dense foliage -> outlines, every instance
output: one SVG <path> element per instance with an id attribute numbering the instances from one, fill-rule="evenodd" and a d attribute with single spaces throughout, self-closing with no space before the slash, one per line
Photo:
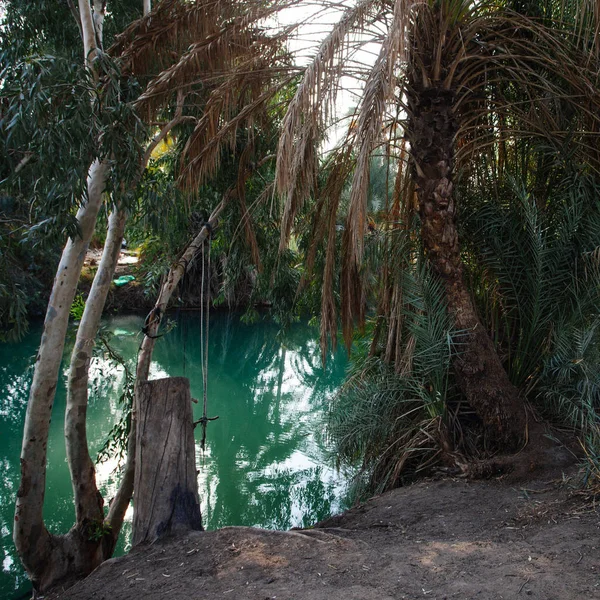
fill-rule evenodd
<path id="1" fill-rule="evenodd" d="M 5 159 L 0 166 L 0 340 L 17 338 L 24 330 L 27 314 L 40 308 L 59 246 L 82 237 L 79 210 L 88 206 L 90 165 L 103 163 L 106 169 L 97 239 L 102 241 L 109 211 L 129 219 L 124 237 L 141 252 L 138 274 L 148 295 L 156 296 L 170 267 L 185 272 L 174 302 L 199 305 L 203 288 L 214 305 L 246 308 L 246 321 L 258 318 L 257 305 L 266 304 L 284 327 L 302 311 L 321 320 L 321 349 L 337 342 L 339 328 L 355 362 L 345 385 L 332 401 L 329 433 L 341 464 L 357 467 L 359 488 L 372 492 L 395 486 L 434 466 L 455 467 L 524 442 L 526 417 L 537 413 L 574 430 L 589 457 L 586 483 L 598 484 L 600 447 L 600 287 L 600 231 L 598 127 L 598 55 L 591 12 L 533 2 L 525 6 L 446 0 L 416 3 L 360 0 L 349 7 L 299 79 L 281 37 L 262 26 L 281 7 L 276 3 L 224 3 L 212 23 L 204 15 L 215 3 L 158 2 L 150 18 L 138 19 L 134 8 L 116 7 L 106 15 L 106 38 L 91 66 L 82 61 L 77 21 L 67 3 L 47 0 L 38 6 L 15 0 L 3 3 L 5 40 L 0 44 L 0 142 Z M 363 75 L 361 99 L 339 146 L 322 158 L 319 154 L 341 77 Z M 203 229 L 216 206 L 222 206 L 219 223 L 200 252 L 179 266 L 185 247 Z M 346 62 L 371 32 L 382 45 L 374 66 Z M 83 339 L 72 360 L 72 383 L 83 382 L 80 409 L 88 400 Z M 91 483 L 94 517 L 77 518 L 83 540 L 90 522 L 102 524 L 104 512 Z M 32 393 L 32 404 L 48 408 L 41 384 Z M 129 435 L 127 418 L 114 433 L 123 444 Z M 72 312 L 85 321 L 86 306 L 80 296 Z M 43 384 L 54 391 L 57 382 L 45 373 Z"/>

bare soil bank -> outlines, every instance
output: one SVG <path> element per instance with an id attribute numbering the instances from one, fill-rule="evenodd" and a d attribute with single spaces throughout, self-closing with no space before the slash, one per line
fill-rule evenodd
<path id="1" fill-rule="evenodd" d="M 600 512 L 591 504 L 570 496 L 557 480 L 512 485 L 498 481 L 478 482 L 433 479 L 387 493 L 309 530 L 281 532 L 239 527 L 190 534 L 183 538 L 139 548 L 127 556 L 107 561 L 85 580 L 55 597 L 67 600 L 151 600 L 166 599 L 306 600 L 473 599 L 535 598 L 549 600 L 600 598 Z"/>

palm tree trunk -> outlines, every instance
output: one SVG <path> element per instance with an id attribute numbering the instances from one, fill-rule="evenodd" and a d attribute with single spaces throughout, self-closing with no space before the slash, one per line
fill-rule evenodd
<path id="1" fill-rule="evenodd" d="M 463 332 L 453 365 L 458 383 L 466 399 L 481 419 L 488 433 L 495 442 L 505 447 L 514 448 L 523 440 L 526 425 L 524 406 L 517 389 L 512 385 L 489 336 L 479 320 L 473 301 L 464 281 L 459 239 L 456 225 L 457 215 L 452 181 L 454 162 L 454 137 L 458 127 L 454 113 L 454 95 L 452 91 L 438 88 L 430 88 L 415 95 L 410 101 L 411 114 L 409 132 L 421 219 L 423 243 L 433 269 L 444 280 L 448 308 L 454 319 L 456 328 Z"/>

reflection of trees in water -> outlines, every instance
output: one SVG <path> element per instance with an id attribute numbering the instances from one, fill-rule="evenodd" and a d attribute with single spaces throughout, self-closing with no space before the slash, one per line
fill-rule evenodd
<path id="1" fill-rule="evenodd" d="M 325 477 L 323 469 L 317 465 L 322 453 L 309 436 L 322 426 L 321 416 L 327 399 L 343 380 L 345 364 L 344 356 L 328 360 L 326 368 L 322 367 L 315 331 L 301 324 L 293 325 L 280 340 L 277 325 L 265 322 L 249 326 L 240 323 L 237 316 L 215 313 L 211 318 L 209 357 L 209 416 L 219 414 L 220 420 L 209 424 L 208 437 L 209 454 L 198 465 L 201 472 L 201 496 L 212 503 L 205 512 L 206 524 L 212 528 L 226 525 L 253 524 L 279 528 L 312 523 L 328 514 L 335 499 L 333 485 L 322 481 Z M 20 344 L 0 344 L 0 523 L 4 568 L 0 580 L 0 597 L 10 597 L 19 585 L 27 585 L 12 543 L 14 504 L 20 474 L 19 463 L 22 430 L 35 354 L 42 328 L 35 328 Z M 48 486 L 44 510 L 49 529 L 63 532 L 72 524 L 74 512 L 69 474 L 66 466 L 63 434 L 64 388 L 61 384 L 56 396 L 49 442 Z M 176 328 L 158 341 L 156 352 L 157 367 L 171 376 L 184 375 L 190 378 L 193 396 L 202 399 L 199 316 L 182 311 Z M 93 446 L 99 447 L 117 418 L 114 394 L 118 393 L 113 374 L 120 382 L 122 373 L 108 373 L 102 365 L 89 403 L 88 434 Z M 126 359 L 134 360 L 141 340 L 142 317 L 120 316 L 109 321 L 108 328 L 115 332 L 110 341 Z M 201 402 L 195 407 L 195 418 L 202 416 Z M 300 455 L 304 462 L 290 465 Z"/>
<path id="2" fill-rule="evenodd" d="M 276 324 L 265 322 L 250 327 L 240 323 L 238 317 L 228 314 L 212 315 L 209 348 L 209 416 L 219 414 L 220 420 L 209 424 L 208 441 L 210 452 L 202 468 L 200 495 L 207 498 L 206 525 L 211 528 L 227 525 L 252 524 L 282 528 L 313 522 L 329 513 L 334 499 L 333 484 L 323 484 L 323 469 L 314 466 L 321 454 L 309 437 L 322 427 L 322 417 L 328 395 L 334 392 L 344 376 L 344 359 L 331 357 L 323 368 L 314 331 L 302 324 L 293 325 L 282 337 Z M 180 318 L 179 327 L 168 335 L 157 349 L 156 360 L 160 363 L 166 359 L 170 362 L 185 349 L 185 375 L 190 378 L 193 395 L 201 400 L 202 386 L 200 355 L 199 317 L 187 313 Z M 183 357 L 180 365 L 163 366 L 171 375 L 183 374 Z M 201 402 L 195 409 L 196 417 L 201 415 Z"/>
<path id="3" fill-rule="evenodd" d="M 21 446 L 22 425 L 26 409 L 32 372 L 30 367 L 35 361 L 35 345 L 39 338 L 34 334 L 29 334 L 22 343 L 16 344 L 0 344 L 0 409 L 0 528 L 2 539 L 2 579 L 0 583 L 0 597 L 11 597 L 17 587 L 29 588 L 12 543 L 12 533 L 14 513 L 14 506 L 20 473 L 19 459 Z M 36 341 L 27 343 L 32 336 Z"/>
<path id="4" fill-rule="evenodd" d="M 0 528 L 2 539 L 2 554 L 0 558 L 3 568 L 0 577 L 0 598 L 7 598 L 30 589 L 12 542 L 12 534 L 15 502 L 20 473 L 20 456 L 23 428 L 36 352 L 38 348 L 42 331 L 40 326 L 33 327 L 20 343 L 0 344 L 0 467 L 1 471 L 0 488 Z M 64 379 L 60 378 L 55 397 L 48 443 L 49 460 L 46 473 L 47 486 L 44 502 L 44 519 L 49 530 L 54 533 L 68 530 L 74 522 L 74 510 L 71 481 L 65 459 L 65 447 L 63 429 L 65 402 L 65 390 Z M 92 444 L 104 439 L 113 424 L 111 412 L 105 396 L 99 395 L 98 401 L 90 405 L 88 412 L 88 433 Z M 65 349 L 65 356 L 70 354 L 70 343 Z"/>

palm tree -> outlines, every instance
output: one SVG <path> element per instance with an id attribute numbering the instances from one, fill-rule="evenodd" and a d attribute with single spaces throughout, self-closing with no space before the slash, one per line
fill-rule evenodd
<path id="1" fill-rule="evenodd" d="M 594 44 L 593 8 L 583 3 L 575 21 L 568 22 L 568 10 L 557 8 L 556 19 L 547 7 L 542 18 L 535 19 L 512 10 L 507 3 L 471 2 L 466 0 L 382 1 L 359 0 L 348 10 L 321 45 L 313 62 L 308 66 L 286 116 L 280 141 L 277 174 L 278 189 L 286 199 L 281 244 L 284 248 L 296 216 L 308 194 L 316 192 L 318 223 L 314 228 L 314 244 L 328 239 L 322 301 L 322 331 L 334 335 L 338 320 L 332 291 L 335 244 L 335 220 L 344 184 L 352 173 L 352 187 L 342 245 L 341 310 L 345 341 L 349 347 L 355 319 L 364 323 L 364 284 L 361 269 L 363 259 L 370 157 L 377 146 L 401 144 L 400 158 L 408 158 L 398 170 L 395 193 L 401 205 L 411 207 L 416 193 L 422 245 L 432 268 L 444 285 L 447 308 L 462 339 L 452 363 L 462 394 L 481 419 L 490 438 L 505 447 L 514 448 L 525 438 L 526 416 L 523 401 L 505 371 L 493 343 L 480 320 L 465 281 L 458 226 L 460 207 L 453 189 L 456 177 L 469 178 L 469 161 L 518 135 L 517 127 L 530 135 L 549 136 L 554 143 L 569 136 L 572 143 L 585 150 L 591 138 L 582 132 L 584 119 L 597 123 L 593 108 L 598 106 L 597 48 Z M 362 96 L 345 140 L 330 160 L 329 178 L 321 190 L 316 190 L 315 149 L 327 124 L 328 113 L 357 37 L 362 44 L 367 33 L 372 30 L 383 31 L 380 53 L 366 76 Z M 566 107 L 581 115 L 579 128 L 568 132 L 560 129 L 557 114 Z"/>

